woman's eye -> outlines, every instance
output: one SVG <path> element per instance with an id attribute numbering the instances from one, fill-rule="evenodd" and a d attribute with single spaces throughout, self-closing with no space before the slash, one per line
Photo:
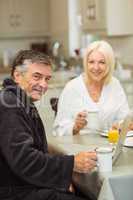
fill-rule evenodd
<path id="1" fill-rule="evenodd" d="M 103 61 L 101 60 L 102 61 L 89 60 L 88 59 L 88 64 L 100 64 L 104 65 L 105 63 L 104 59 Z"/>
<path id="2" fill-rule="evenodd" d="M 89 60 L 88 62 L 89 64 L 93 64 L 95 62 L 93 60 Z"/>

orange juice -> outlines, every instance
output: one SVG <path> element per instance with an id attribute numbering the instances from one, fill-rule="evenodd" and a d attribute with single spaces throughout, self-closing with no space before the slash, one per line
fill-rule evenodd
<path id="1" fill-rule="evenodd" d="M 108 133 L 108 138 L 109 142 L 114 144 L 118 142 L 119 136 L 119 131 L 114 129 L 115 130 L 110 130 Z"/>

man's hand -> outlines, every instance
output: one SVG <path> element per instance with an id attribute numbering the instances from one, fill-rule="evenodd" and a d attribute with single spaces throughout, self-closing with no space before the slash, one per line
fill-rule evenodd
<path id="1" fill-rule="evenodd" d="M 86 173 L 90 171 L 95 167 L 96 167 L 96 163 L 97 159 L 96 152 L 94 151 L 92 152 L 81 152 L 74 156 L 74 171 L 77 172 L 82 173 Z"/>
<path id="2" fill-rule="evenodd" d="M 69 191 L 73 193 L 75 193 L 75 190 L 73 184 L 71 183 L 69 187 Z"/>
<path id="3" fill-rule="evenodd" d="M 73 133 L 74 135 L 79 133 L 79 131 L 85 127 L 87 123 L 86 116 L 87 118 L 87 113 L 85 111 L 78 113 L 78 115 L 76 116 L 75 123 L 73 129 Z"/>

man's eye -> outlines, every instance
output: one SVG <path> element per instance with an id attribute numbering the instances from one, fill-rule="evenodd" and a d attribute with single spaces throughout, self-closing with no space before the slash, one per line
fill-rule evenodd
<path id="1" fill-rule="evenodd" d="M 45 81 L 47 82 L 51 79 L 49 77 L 44 79 L 46 80 Z"/>
<path id="2" fill-rule="evenodd" d="M 105 64 L 105 61 L 101 61 L 98 63 L 102 64 Z"/>
<path id="3" fill-rule="evenodd" d="M 34 80 L 39 80 L 40 78 L 40 76 L 36 75 L 33 76 Z"/>

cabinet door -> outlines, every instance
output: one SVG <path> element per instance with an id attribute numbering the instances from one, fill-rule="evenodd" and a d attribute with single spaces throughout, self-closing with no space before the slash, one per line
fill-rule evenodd
<path id="1" fill-rule="evenodd" d="M 104 0 L 98 1 L 100 0 L 80 0 L 82 1 L 81 4 L 81 8 L 83 24 L 83 29 L 86 30 L 92 31 L 96 30 L 100 30 L 105 29 L 106 26 L 105 21 L 105 15 L 104 17 L 105 11 L 105 7 Z"/>
<path id="2" fill-rule="evenodd" d="M 131 35 L 133 34 L 133 27 L 130 22 L 133 20 L 133 14 L 132 10 L 133 6 L 133 0 L 128 0 L 124 1 L 118 0 L 80 0 L 81 8 L 82 6 L 81 13 L 83 20 L 83 30 L 94 34 L 102 34 L 110 36 Z"/>
<path id="3" fill-rule="evenodd" d="M 48 0 L 21 0 L 23 1 L 17 0 L 0 0 L 0 37 L 26 37 L 39 36 L 43 36 L 48 35 Z"/>
<path id="4" fill-rule="evenodd" d="M 48 18 L 47 14 L 48 10 L 48 1 L 46 0 L 31 0 L 29 1 L 25 0 L 19 1 L 21 0 L 15 0 L 16 2 L 16 6 L 15 11 L 16 9 L 16 14 L 17 24 L 16 31 L 18 31 L 18 35 L 23 36 L 43 36 L 48 34 Z"/>
<path id="5" fill-rule="evenodd" d="M 132 27 L 131 23 L 133 20 L 133 0 L 123 0 L 125 1 L 119 0 L 106 0 L 106 16 L 107 22 L 106 20 L 107 28 L 107 34 L 111 36 L 113 35 L 117 36 L 128 35 L 132 35 L 133 33 L 133 25 Z"/>
<path id="6" fill-rule="evenodd" d="M 13 35 L 15 27 L 15 17 L 14 2 L 15 4 L 14 0 L 0 0 L 0 37 L 7 37 L 5 36 L 11 37 L 9 36 Z"/>

